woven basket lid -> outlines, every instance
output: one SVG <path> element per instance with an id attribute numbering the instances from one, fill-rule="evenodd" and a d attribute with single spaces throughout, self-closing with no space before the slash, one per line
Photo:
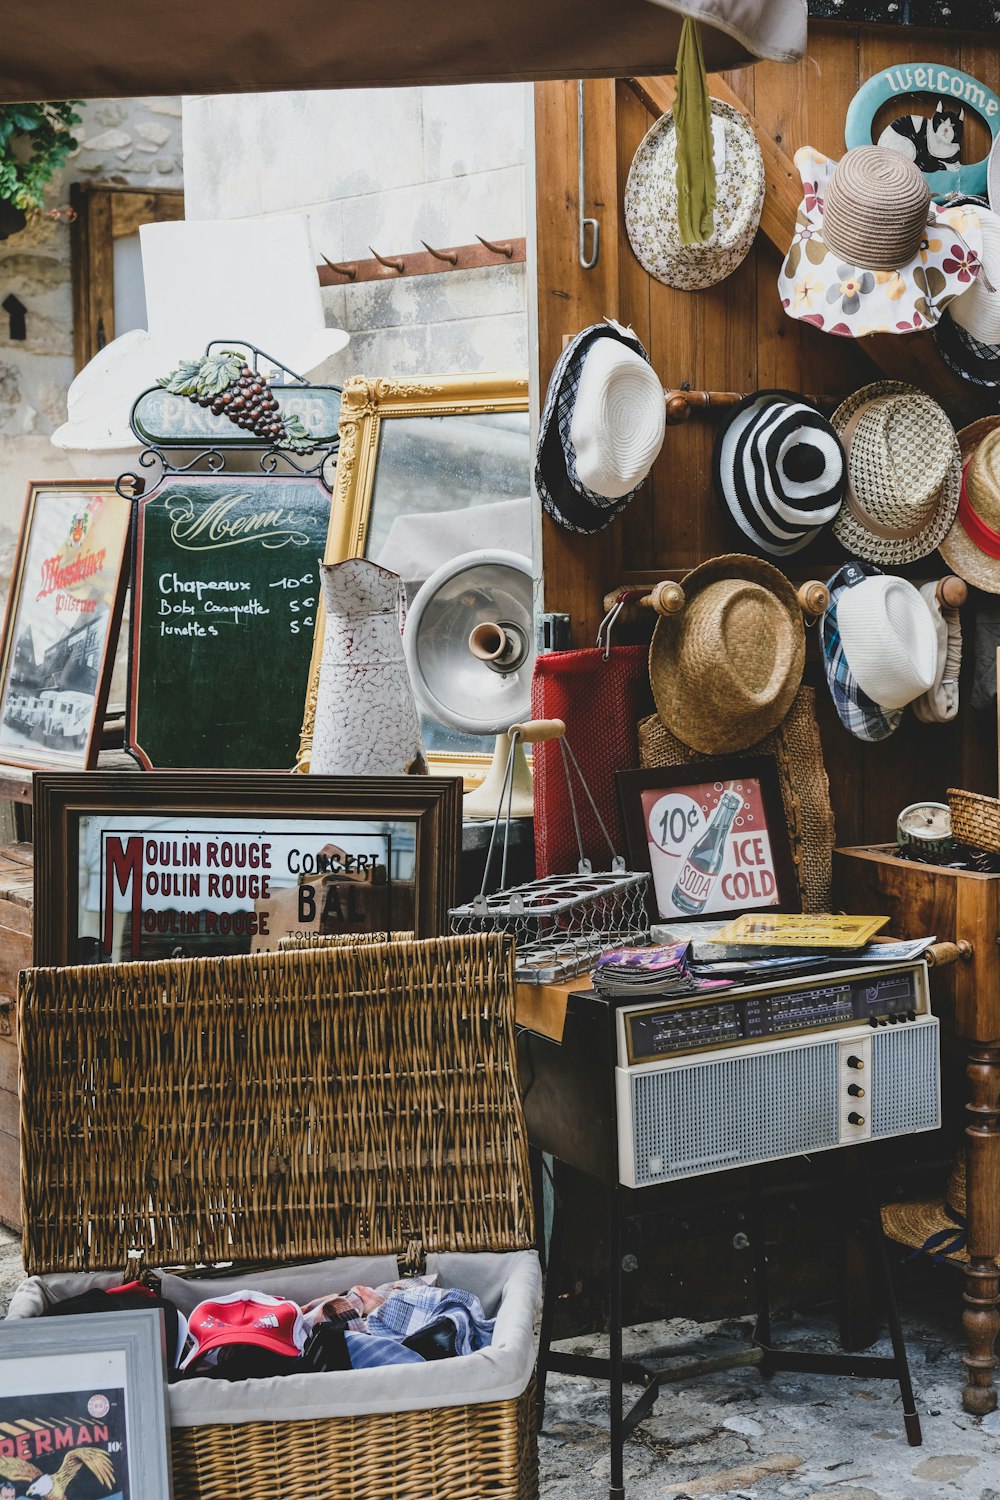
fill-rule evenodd
<path id="1" fill-rule="evenodd" d="M 793 586 L 777 568 L 761 559 L 732 553 L 705 562 L 684 577 L 685 606 L 679 614 L 658 619 L 650 647 L 649 670 L 656 710 L 665 726 L 681 741 L 704 754 L 726 753 L 753 745 L 783 721 L 801 682 L 805 656 L 805 640 L 801 612 Z"/>
<path id="2" fill-rule="evenodd" d="M 896 1242 L 935 1256 L 965 1263 L 970 1259 L 965 1245 L 967 1204 L 966 1191 L 966 1164 L 964 1152 L 960 1152 L 952 1167 L 944 1197 L 931 1198 L 885 1205 L 881 1211 L 883 1229 L 886 1236 Z"/>
<path id="3" fill-rule="evenodd" d="M 504 1251 L 529 1247 L 533 1239 L 530 1175 L 515 1053 L 512 948 L 499 934 L 353 947 L 30 970 L 21 975 L 22 1177 L 25 1264 L 28 1271 L 122 1269 L 135 1262 L 181 1266 L 224 1261 L 268 1263 L 354 1255 L 403 1254 L 414 1240 L 426 1251 Z"/>

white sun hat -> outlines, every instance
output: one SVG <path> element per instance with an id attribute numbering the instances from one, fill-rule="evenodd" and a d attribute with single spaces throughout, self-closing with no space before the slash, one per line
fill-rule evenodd
<path id="1" fill-rule="evenodd" d="M 575 453 L 577 478 L 595 499 L 619 499 L 633 491 L 645 479 L 662 446 L 665 432 L 665 397 L 660 381 L 647 361 L 626 344 L 610 339 L 598 339 L 591 344 L 583 361 L 570 426 L 570 439 Z"/>
<path id="2" fill-rule="evenodd" d="M 970 287 L 949 305 L 948 314 L 953 322 L 971 334 L 979 343 L 994 346 L 1000 345 L 1000 216 L 996 211 L 976 207 L 983 239 L 981 271 Z"/>
<path id="3" fill-rule="evenodd" d="M 938 650 L 935 623 L 926 602 L 913 584 L 895 575 L 880 574 L 866 577 L 854 587 L 845 590 L 838 600 L 837 617 L 842 648 L 851 673 L 864 693 L 883 709 L 901 709 L 928 691 L 936 680 Z"/>
<path id="4" fill-rule="evenodd" d="M 107 345 L 77 374 L 68 392 L 68 420 L 52 435 L 52 442 L 93 474 L 120 472 L 114 458 L 136 450 L 137 442 L 128 423 L 134 400 L 183 358 L 199 356 L 211 340 L 226 339 L 251 343 L 299 374 L 306 375 L 349 342 L 346 331 L 325 326 L 321 294 L 305 215 L 283 215 L 259 220 L 187 221 L 142 225 L 140 232 L 148 330 L 130 330 Z"/>

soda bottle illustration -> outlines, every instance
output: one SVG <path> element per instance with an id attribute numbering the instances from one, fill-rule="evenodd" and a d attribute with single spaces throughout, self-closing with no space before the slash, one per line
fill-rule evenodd
<path id="1" fill-rule="evenodd" d="M 704 907 L 723 862 L 727 837 L 737 813 L 743 805 L 743 798 L 729 787 L 724 791 L 714 812 L 704 831 L 688 852 L 671 895 L 671 901 L 678 910 L 692 916 L 700 914 Z"/>

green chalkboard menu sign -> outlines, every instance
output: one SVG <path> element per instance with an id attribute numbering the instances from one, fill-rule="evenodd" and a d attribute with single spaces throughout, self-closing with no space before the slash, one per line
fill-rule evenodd
<path id="1" fill-rule="evenodd" d="M 309 673 L 319 581 L 318 570 L 329 523 L 330 495 L 319 478 L 233 474 L 171 474 L 135 507 L 128 727 L 129 747 L 146 769 L 291 769 L 295 763 Z"/>

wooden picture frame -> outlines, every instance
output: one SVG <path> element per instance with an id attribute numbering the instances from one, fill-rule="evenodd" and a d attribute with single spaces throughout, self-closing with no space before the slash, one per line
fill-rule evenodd
<path id="1" fill-rule="evenodd" d="M 650 871 L 649 900 L 651 921 L 693 920 L 719 915 L 766 911 L 800 912 L 801 900 L 782 801 L 777 764 L 772 756 L 744 759 L 712 759 L 678 767 L 618 772 L 617 781 L 631 868 Z"/>
<path id="2" fill-rule="evenodd" d="M 527 424 L 529 397 L 527 373 L 493 373 L 418 377 L 409 381 L 356 376 L 345 383 L 341 399 L 340 444 L 324 562 L 335 562 L 366 555 L 372 525 L 376 475 L 386 424 L 400 419 L 441 418 L 460 416 L 493 418 L 505 414 L 522 414 Z M 313 650 L 297 765 L 298 770 L 307 771 L 311 750 L 325 618 L 322 600 L 317 610 Z M 431 772 L 461 774 L 471 786 L 482 780 L 491 762 L 491 747 L 481 752 L 428 749 Z M 530 497 L 532 453 L 528 441 L 523 494 Z M 475 541 L 472 546 L 486 546 L 487 542 Z M 519 550 L 505 543 L 507 550 Z"/>
<path id="3" fill-rule="evenodd" d="M 271 773 L 165 773 L 94 772 L 85 775 L 41 773 L 34 778 L 35 884 L 33 951 L 36 966 L 276 950 L 283 936 L 413 930 L 418 939 L 445 933 L 448 909 L 455 904 L 461 848 L 462 783 L 458 777 L 302 777 Z"/>
<path id="4" fill-rule="evenodd" d="M 0 1478 L 16 1477 L 18 1495 L 51 1474 L 56 1480 L 55 1494 L 67 1493 L 65 1486 L 77 1473 L 93 1476 L 87 1494 L 113 1491 L 125 1500 L 172 1500 L 163 1313 L 153 1309 L 90 1314 L 86 1317 L 14 1318 L 0 1323 Z M 3 1460 L 17 1461 L 15 1475 Z"/>
<path id="5" fill-rule="evenodd" d="M 125 596 L 133 506 L 109 484 L 70 480 L 29 483 L 0 646 L 0 764 L 81 771 L 96 764 Z"/>

